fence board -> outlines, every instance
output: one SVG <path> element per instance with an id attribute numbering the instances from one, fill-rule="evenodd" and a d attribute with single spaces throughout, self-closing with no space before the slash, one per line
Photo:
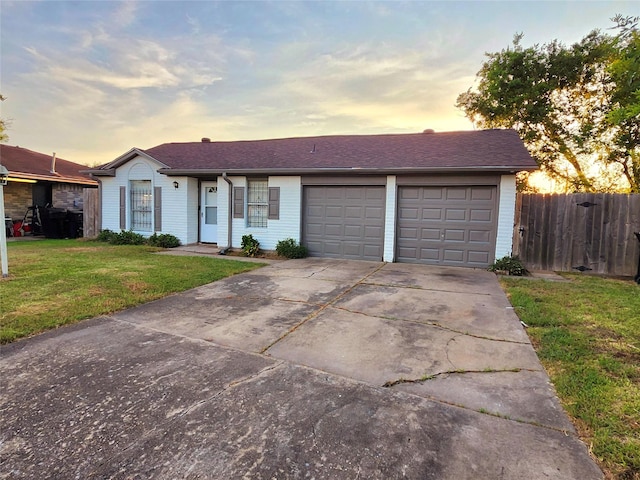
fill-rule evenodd
<path id="1" fill-rule="evenodd" d="M 513 253 L 518 255 L 530 270 L 575 271 L 575 267 L 591 268 L 594 273 L 629 276 L 636 275 L 640 245 L 632 232 L 640 231 L 640 194 L 569 194 L 563 195 L 519 194 L 516 200 Z M 582 206 L 588 201 L 589 206 Z"/>
<path id="2" fill-rule="evenodd" d="M 86 238 L 92 238 L 98 235 L 100 226 L 99 207 L 99 193 L 97 188 L 85 188 L 83 191 L 83 236 Z"/>

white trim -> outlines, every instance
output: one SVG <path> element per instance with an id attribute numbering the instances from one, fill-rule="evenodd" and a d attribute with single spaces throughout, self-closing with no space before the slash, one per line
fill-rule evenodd
<path id="1" fill-rule="evenodd" d="M 516 175 L 503 175 L 501 177 L 498 194 L 499 195 L 498 212 L 495 259 L 499 259 L 505 256 L 510 256 L 512 252 L 513 233 L 515 214 L 516 192 Z"/>
<path id="2" fill-rule="evenodd" d="M 397 204 L 397 177 L 394 175 L 388 175 L 386 182 L 386 191 L 384 236 L 383 261 L 388 262 L 395 262 L 395 248 L 396 226 Z"/>

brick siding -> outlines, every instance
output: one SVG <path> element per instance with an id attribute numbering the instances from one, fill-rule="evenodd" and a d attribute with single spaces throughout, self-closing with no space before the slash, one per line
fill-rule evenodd
<path id="1" fill-rule="evenodd" d="M 32 196 L 32 184 L 9 182 L 4 188 L 5 215 L 13 220 L 22 220 L 29 206 L 31 206 L 33 201 Z"/>
<path id="2" fill-rule="evenodd" d="M 53 206 L 55 208 L 62 208 L 72 210 L 83 210 L 83 185 L 59 184 L 53 186 L 52 196 Z"/>

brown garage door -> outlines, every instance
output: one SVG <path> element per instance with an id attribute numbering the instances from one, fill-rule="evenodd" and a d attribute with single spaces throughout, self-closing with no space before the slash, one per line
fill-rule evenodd
<path id="1" fill-rule="evenodd" d="M 401 186 L 398 192 L 398 222 L 396 247 L 397 261 L 404 262 L 473 267 L 487 267 L 494 259 L 497 222 L 497 188 L 493 186 Z"/>
<path id="2" fill-rule="evenodd" d="M 303 192 L 303 225 L 302 240 L 309 250 L 311 256 L 381 261 L 383 256 L 385 188 L 381 186 L 305 186 Z"/>

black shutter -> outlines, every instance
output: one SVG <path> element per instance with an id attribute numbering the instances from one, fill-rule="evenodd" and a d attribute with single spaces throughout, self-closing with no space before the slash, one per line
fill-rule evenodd
<path id="1" fill-rule="evenodd" d="M 154 231 L 158 232 L 162 231 L 162 187 L 154 187 Z"/>
<path id="2" fill-rule="evenodd" d="M 244 187 L 234 187 L 233 215 L 233 218 L 244 218 Z"/>
<path id="3" fill-rule="evenodd" d="M 280 187 L 270 187 L 268 190 L 268 220 L 278 220 L 279 218 L 280 189 Z"/>
<path id="4" fill-rule="evenodd" d="M 121 185 L 120 190 L 120 203 L 119 207 L 120 211 L 120 230 L 126 230 L 126 187 Z"/>

